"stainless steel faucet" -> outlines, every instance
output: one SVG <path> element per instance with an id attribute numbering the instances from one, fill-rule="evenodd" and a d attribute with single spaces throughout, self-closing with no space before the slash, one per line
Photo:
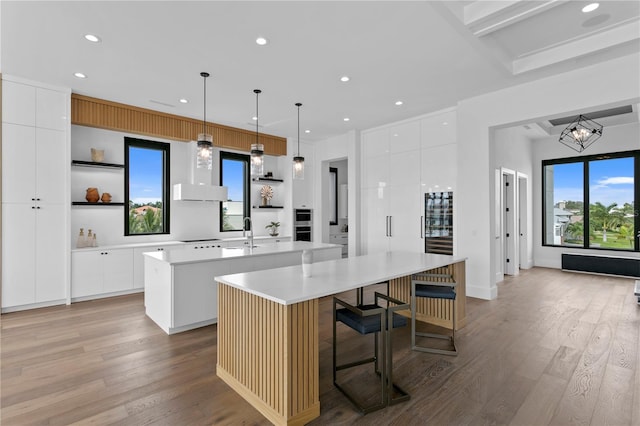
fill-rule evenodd
<path id="1" fill-rule="evenodd" d="M 254 234 L 253 229 L 252 222 L 250 217 L 244 217 L 243 222 L 243 238 L 246 238 L 246 230 L 247 232 L 246 223 L 247 219 L 249 222 L 250 233 L 249 240 L 249 248 L 252 249 L 254 245 L 253 242 L 253 236 Z"/>

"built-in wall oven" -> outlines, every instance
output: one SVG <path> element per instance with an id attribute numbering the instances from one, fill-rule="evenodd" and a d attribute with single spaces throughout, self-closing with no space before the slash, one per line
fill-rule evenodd
<path id="1" fill-rule="evenodd" d="M 294 241 L 312 241 L 312 209 L 294 209 L 294 231 L 293 233 Z"/>

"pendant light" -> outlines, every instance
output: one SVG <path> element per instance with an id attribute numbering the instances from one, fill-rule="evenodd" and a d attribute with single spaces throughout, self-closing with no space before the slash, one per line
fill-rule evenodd
<path id="1" fill-rule="evenodd" d="M 259 143 L 258 99 L 258 97 L 261 92 L 262 91 L 258 89 L 253 90 L 256 95 L 256 143 L 251 145 L 251 176 L 262 176 L 264 173 L 264 145 Z"/>
<path id="2" fill-rule="evenodd" d="M 213 150 L 213 136 L 206 133 L 206 79 L 210 74 L 206 72 L 202 72 L 199 74 L 203 77 L 204 87 L 204 102 L 203 125 L 203 132 L 198 135 L 196 161 L 196 168 L 201 169 L 205 169 L 212 170 Z"/>
<path id="3" fill-rule="evenodd" d="M 293 156 L 293 179 L 304 179 L 304 157 L 300 156 L 300 108 L 302 105 L 300 102 L 295 104 L 298 110 L 298 119 L 297 138 L 298 136 L 297 145 L 297 156 Z"/>
<path id="4" fill-rule="evenodd" d="M 576 119 L 565 128 L 560 135 L 559 142 L 571 148 L 580 153 L 581 152 L 602 136 L 603 129 L 602 125 L 590 119 L 583 115 L 579 115 Z"/>

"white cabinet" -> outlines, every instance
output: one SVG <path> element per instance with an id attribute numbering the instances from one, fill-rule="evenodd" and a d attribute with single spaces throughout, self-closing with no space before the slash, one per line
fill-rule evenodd
<path id="1" fill-rule="evenodd" d="M 133 291 L 133 249 L 110 249 L 108 250 L 97 250 L 77 251 L 72 253 L 72 289 L 71 294 L 73 298 L 83 298 L 129 292 Z"/>
<path id="2" fill-rule="evenodd" d="M 423 243 L 421 229 L 422 225 L 420 138 L 420 122 L 416 120 L 365 133 L 363 137 L 363 182 L 362 195 L 364 236 L 363 241 L 367 253 L 372 253 L 391 250 L 423 251 Z"/>
<path id="3" fill-rule="evenodd" d="M 185 248 L 185 245 L 181 244 L 168 244 L 164 245 L 158 245 L 133 248 L 133 289 L 144 289 L 144 258 L 143 253 L 147 252 L 171 250 L 181 250 Z"/>
<path id="4" fill-rule="evenodd" d="M 19 82 L 5 76 L 3 80 L 2 171 L 2 245 L 3 249 L 2 266 L 2 310 L 11 310 L 62 303 L 66 300 L 69 280 L 69 205 L 67 191 L 68 184 L 69 146 L 68 142 L 69 126 L 70 91 L 42 88 L 33 83 Z"/>
<path id="5" fill-rule="evenodd" d="M 331 234 L 330 236 L 330 240 L 329 242 L 333 244 L 341 244 L 342 246 L 342 257 L 347 257 L 348 253 L 348 234 L 344 233 L 342 234 Z"/>

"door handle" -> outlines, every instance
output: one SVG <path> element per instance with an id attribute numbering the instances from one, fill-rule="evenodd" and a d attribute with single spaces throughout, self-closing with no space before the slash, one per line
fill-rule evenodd
<path id="1" fill-rule="evenodd" d="M 392 237 L 392 216 L 389 216 L 389 237 Z"/>
<path id="2" fill-rule="evenodd" d="M 424 216 L 421 216 L 420 219 L 420 238 L 423 239 L 424 237 L 423 227 L 424 221 Z"/>

